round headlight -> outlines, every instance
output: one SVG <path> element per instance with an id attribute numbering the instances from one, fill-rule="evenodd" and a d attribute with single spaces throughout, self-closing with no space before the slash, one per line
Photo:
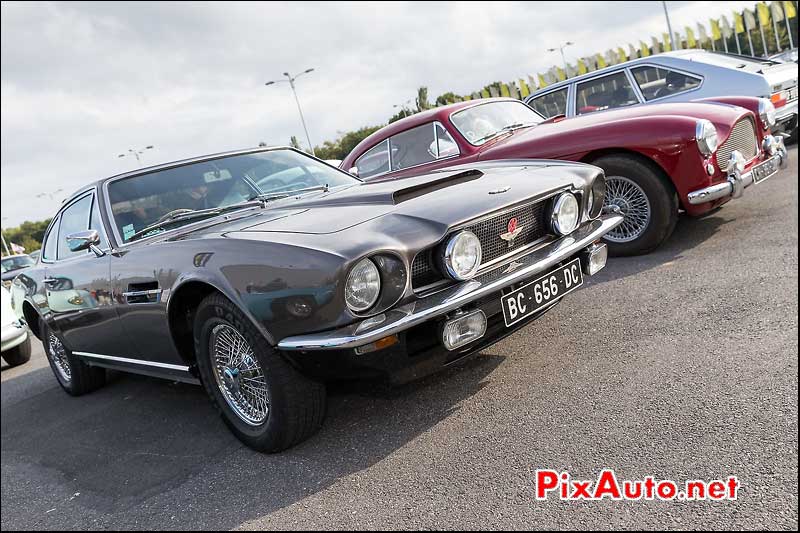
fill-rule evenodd
<path id="1" fill-rule="evenodd" d="M 443 262 L 450 277 L 457 280 L 466 280 L 474 276 L 480 266 L 482 258 L 482 249 L 481 244 L 477 236 L 473 233 L 469 231 L 461 231 L 450 238 L 445 248 Z"/>
<path id="2" fill-rule="evenodd" d="M 580 217 L 580 211 L 578 202 L 576 198 L 573 194 L 566 192 L 557 197 L 553 205 L 551 220 L 552 229 L 557 233 L 561 235 L 567 235 L 576 229 L 578 225 Z"/>
<path id="3" fill-rule="evenodd" d="M 770 100 L 763 98 L 759 99 L 759 115 L 764 129 L 774 126 L 776 122 L 776 113 L 774 105 Z"/>
<path id="4" fill-rule="evenodd" d="M 357 263 L 351 270 L 346 280 L 345 293 L 345 300 L 348 307 L 353 311 L 358 312 L 362 312 L 373 306 L 379 297 L 381 285 L 380 276 L 377 266 L 370 259 L 364 258 Z"/>
<path id="5" fill-rule="evenodd" d="M 698 148 L 703 155 L 709 156 L 717 149 L 717 133 L 716 129 L 712 123 L 705 119 L 697 120 L 696 129 L 696 140 Z"/>

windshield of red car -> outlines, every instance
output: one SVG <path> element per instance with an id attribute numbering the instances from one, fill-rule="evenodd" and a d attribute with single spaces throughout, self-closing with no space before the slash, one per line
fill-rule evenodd
<path id="1" fill-rule="evenodd" d="M 513 101 L 496 101 L 477 105 L 455 112 L 450 116 L 450 120 L 466 140 L 476 146 L 481 145 L 500 133 L 514 129 L 538 124 L 545 119 L 524 103 Z"/>
<path id="2" fill-rule="evenodd" d="M 336 188 L 361 183 L 357 179 L 335 168 L 293 150 L 282 149 L 230 156 L 198 162 L 112 181 L 108 184 L 108 194 L 117 232 L 123 243 L 127 242 L 141 230 L 168 220 L 171 228 L 180 225 L 181 215 L 197 211 L 209 210 L 209 216 L 213 216 L 213 210 L 244 203 L 264 194 L 290 193 L 316 187 Z M 166 226 L 153 229 L 153 233 L 167 230 Z M 185 223 L 198 219 L 186 217 Z"/>

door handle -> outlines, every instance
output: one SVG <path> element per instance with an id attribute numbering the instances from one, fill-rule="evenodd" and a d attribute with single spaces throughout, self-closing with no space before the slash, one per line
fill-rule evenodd
<path id="1" fill-rule="evenodd" d="M 50 284 L 59 282 L 59 279 L 55 278 L 44 278 L 43 280 L 42 278 L 42 283 L 46 284 Z"/>
<path id="2" fill-rule="evenodd" d="M 160 289 L 156 289 L 122 292 L 128 304 L 154 303 L 160 301 L 160 296 L 163 290 L 159 288 Z"/>

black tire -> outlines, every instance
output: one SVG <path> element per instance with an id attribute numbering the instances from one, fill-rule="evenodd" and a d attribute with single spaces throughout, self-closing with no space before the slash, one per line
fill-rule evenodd
<path id="1" fill-rule="evenodd" d="M 324 384 L 306 378 L 287 363 L 273 348 L 265 338 L 233 303 L 219 293 L 207 296 L 198 306 L 194 324 L 194 333 L 197 363 L 203 384 L 213 404 L 236 437 L 249 447 L 257 451 L 272 453 L 284 450 L 305 440 L 318 431 L 325 416 L 326 393 Z M 266 419 L 258 424 L 248 423 L 234 411 L 222 391 L 211 366 L 213 362 L 210 343 L 214 329 L 218 326 L 230 326 L 248 343 L 264 377 L 269 401 Z"/>
<path id="2" fill-rule="evenodd" d="M 29 361 L 31 356 L 31 335 L 29 332 L 24 342 L 2 353 L 2 358 L 7 362 L 9 366 L 14 367 L 21 365 Z"/>
<path id="3" fill-rule="evenodd" d="M 78 396 L 92 392 L 105 384 L 106 376 L 105 369 L 88 365 L 66 347 L 59 335 L 51 330 L 43 321 L 40 327 L 45 353 L 51 368 L 58 382 L 67 393 L 73 396 Z M 70 375 L 66 376 L 60 369 L 56 361 L 58 357 L 55 352 L 58 348 L 56 343 L 60 343 L 66 357 L 62 360 Z"/>
<path id="4" fill-rule="evenodd" d="M 600 158 L 591 163 L 604 169 L 607 180 L 611 180 L 616 176 L 628 179 L 636 184 L 644 192 L 650 207 L 650 219 L 640 234 L 631 240 L 621 242 L 605 238 L 610 254 L 616 256 L 629 256 L 649 253 L 662 244 L 674 231 L 678 217 L 678 200 L 677 195 L 670 181 L 653 164 L 633 156 L 623 155 L 613 155 Z"/>

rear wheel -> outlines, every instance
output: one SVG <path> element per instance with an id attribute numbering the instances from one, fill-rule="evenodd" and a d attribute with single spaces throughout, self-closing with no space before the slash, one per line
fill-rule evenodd
<path id="1" fill-rule="evenodd" d="M 103 386 L 106 378 L 105 369 L 96 367 L 91 367 L 70 351 L 64 344 L 59 335 L 44 324 L 40 329 L 43 333 L 43 345 L 51 368 L 58 382 L 67 393 L 74 396 L 79 396 L 93 391 Z"/>
<path id="2" fill-rule="evenodd" d="M 672 187 L 662 175 L 646 163 L 630 156 L 607 156 L 592 162 L 604 170 L 606 175 L 607 189 L 604 206 L 617 206 L 625 218 L 624 222 L 605 235 L 604 240 L 608 245 L 611 254 L 618 256 L 646 254 L 658 247 L 671 235 L 677 222 L 678 214 L 678 198 Z"/>
<path id="3" fill-rule="evenodd" d="M 212 294 L 202 301 L 197 310 L 194 327 L 197 364 L 206 391 L 231 431 L 247 446 L 261 452 L 278 452 L 305 440 L 318 430 L 324 417 L 326 397 L 324 385 L 306 378 L 289 365 L 270 345 L 264 337 L 234 304 L 220 294 Z"/>
<path id="4" fill-rule="evenodd" d="M 31 356 L 31 343 L 30 334 L 29 332 L 24 342 L 2 353 L 2 358 L 12 367 L 18 366 L 28 362 Z"/>

